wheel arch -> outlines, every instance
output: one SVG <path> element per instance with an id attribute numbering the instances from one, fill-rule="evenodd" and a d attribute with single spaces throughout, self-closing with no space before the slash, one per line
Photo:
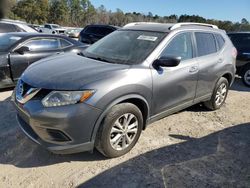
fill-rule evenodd
<path id="1" fill-rule="evenodd" d="M 228 72 L 224 73 L 221 77 L 223 77 L 227 79 L 230 86 L 232 85 L 234 78 L 232 74 Z M 218 81 L 220 78 L 217 80 Z"/>
<path id="2" fill-rule="evenodd" d="M 103 112 L 99 117 L 96 122 L 93 129 L 91 137 L 91 142 L 95 142 L 96 135 L 98 131 L 100 126 L 101 126 L 102 122 L 109 111 L 114 105 L 128 102 L 133 104 L 137 106 L 140 110 L 142 112 L 143 118 L 143 129 L 145 130 L 147 122 L 147 120 L 149 117 L 149 108 L 150 110 L 149 104 L 146 99 L 142 96 L 137 94 L 129 94 L 131 95 L 126 95 L 118 98 L 113 101 L 107 106 Z"/>

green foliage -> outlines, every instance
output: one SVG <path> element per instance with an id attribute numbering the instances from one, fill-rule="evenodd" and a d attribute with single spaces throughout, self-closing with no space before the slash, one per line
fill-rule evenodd
<path id="1" fill-rule="evenodd" d="M 102 4 L 100 7 L 96 8 L 91 4 L 90 0 L 0 0 L 0 19 L 5 15 L 7 18 L 24 20 L 30 23 L 42 24 L 46 23 L 54 23 L 62 25 L 83 27 L 88 24 L 92 24 L 96 23 L 103 24 L 109 24 L 113 25 L 122 26 L 128 23 L 133 22 L 155 22 L 166 23 L 189 22 L 198 22 L 214 24 L 227 31 L 250 31 L 250 24 L 248 20 L 244 18 L 239 22 L 235 23 L 228 21 L 223 21 L 211 19 L 206 19 L 200 16 L 196 15 L 181 15 L 178 17 L 177 15 L 173 15 L 161 17 L 162 16 L 155 15 L 151 12 L 144 14 L 136 12 L 128 13 L 124 13 L 122 10 L 118 9 L 114 12 L 108 11 Z"/>

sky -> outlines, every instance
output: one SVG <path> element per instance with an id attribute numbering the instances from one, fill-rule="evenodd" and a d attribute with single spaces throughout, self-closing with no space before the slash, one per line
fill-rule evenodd
<path id="1" fill-rule="evenodd" d="M 250 22 L 250 0 L 91 0 L 91 2 L 96 8 L 102 5 L 104 5 L 106 9 L 114 11 L 118 8 L 125 12 L 138 12 L 148 14 L 148 12 L 152 12 L 153 14 L 157 14 L 161 16 L 168 16 L 172 14 L 180 15 L 183 14 L 194 15 L 198 15 L 208 19 L 228 20 L 235 22 L 239 21 L 240 22 L 242 18 L 246 18 Z"/>

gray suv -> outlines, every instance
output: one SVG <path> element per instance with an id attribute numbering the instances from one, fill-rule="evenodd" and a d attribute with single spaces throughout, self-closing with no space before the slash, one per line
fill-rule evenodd
<path id="1" fill-rule="evenodd" d="M 136 143 L 142 131 L 151 123 L 168 115 L 195 104 L 204 102 L 205 106 L 212 110 L 216 110 L 222 106 L 227 96 L 228 90 L 234 79 L 235 73 L 236 50 L 225 32 L 212 25 L 193 23 L 163 24 L 152 23 L 131 23 L 107 36 L 94 44 L 78 55 L 71 53 L 50 57 L 32 64 L 23 74 L 17 85 L 13 95 L 13 99 L 18 112 L 17 118 L 21 128 L 29 138 L 53 152 L 63 154 L 90 151 L 95 147 L 104 155 L 108 157 L 118 157 L 130 151 Z"/>

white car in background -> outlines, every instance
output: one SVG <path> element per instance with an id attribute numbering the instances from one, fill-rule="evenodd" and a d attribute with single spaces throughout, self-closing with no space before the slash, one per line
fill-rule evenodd
<path id="1" fill-rule="evenodd" d="M 66 29 L 61 27 L 62 26 L 60 26 L 56 24 L 45 24 L 44 26 L 39 28 L 39 32 L 43 33 L 54 34 L 64 34 L 66 33 Z"/>

